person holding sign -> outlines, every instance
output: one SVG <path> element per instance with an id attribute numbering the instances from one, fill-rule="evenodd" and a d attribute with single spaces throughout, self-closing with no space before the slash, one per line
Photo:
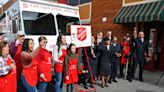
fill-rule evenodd
<path id="1" fill-rule="evenodd" d="M 89 63 L 90 65 L 88 65 L 87 59 L 85 53 L 85 51 L 82 52 L 84 53 L 83 57 L 84 61 L 83 59 L 84 63 L 84 68 L 85 70 L 89 70 L 89 66 L 91 67 L 91 71 L 89 73 L 85 74 L 84 73 L 85 80 L 84 84 L 84 88 L 88 89 L 87 85 L 88 81 L 90 83 L 90 87 L 94 88 L 94 85 L 92 83 L 92 76 L 94 81 L 95 78 L 96 80 L 97 74 L 97 61 L 98 63 L 97 56 L 97 47 L 99 47 L 95 45 L 95 40 L 94 36 L 92 36 L 91 41 L 92 42 L 91 46 L 87 47 L 86 48 L 87 55 L 89 59 Z"/>

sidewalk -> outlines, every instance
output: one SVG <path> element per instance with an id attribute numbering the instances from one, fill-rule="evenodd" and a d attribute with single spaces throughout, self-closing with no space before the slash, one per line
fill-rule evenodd
<path id="1" fill-rule="evenodd" d="M 101 88 L 100 83 L 101 85 L 101 81 L 96 82 L 99 84 L 97 85 L 96 86 L 97 92 L 164 92 L 164 75 L 162 77 L 158 83 L 158 85 L 156 85 L 157 82 L 161 76 L 164 73 L 159 71 L 153 72 L 148 71 L 144 70 L 143 79 L 144 77 L 144 82 L 142 82 L 138 81 L 138 69 L 136 69 L 135 80 L 134 78 L 133 82 L 129 82 L 128 80 L 121 79 L 117 79 L 118 81 L 118 83 L 113 83 L 113 81 L 111 85 L 110 83 L 108 88 L 104 87 L 106 88 Z M 54 92 L 54 88 L 50 88 L 52 89 L 48 89 L 50 90 L 46 92 Z M 64 85 L 63 88 L 63 92 L 66 92 L 66 85 Z"/>

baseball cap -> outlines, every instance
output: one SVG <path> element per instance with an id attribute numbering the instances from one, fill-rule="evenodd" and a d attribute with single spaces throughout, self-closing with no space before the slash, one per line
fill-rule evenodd
<path id="1" fill-rule="evenodd" d="M 21 35 L 19 36 L 24 35 L 25 35 L 24 31 L 19 31 L 18 30 L 17 35 Z"/>

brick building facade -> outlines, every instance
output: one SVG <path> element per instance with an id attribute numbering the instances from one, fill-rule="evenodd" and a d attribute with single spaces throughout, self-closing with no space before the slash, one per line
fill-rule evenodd
<path id="1" fill-rule="evenodd" d="M 164 4 L 163 0 L 115 0 L 92 0 L 92 14 L 91 21 L 92 31 L 95 35 L 98 31 L 102 31 L 105 34 L 108 30 L 112 30 L 112 35 L 115 36 L 119 37 L 119 41 L 122 41 L 123 36 L 127 33 L 129 33 L 134 36 L 136 37 L 138 31 L 144 31 L 145 33 L 145 37 L 149 42 L 149 53 L 151 57 L 152 62 L 146 64 L 145 68 L 149 70 L 153 71 L 157 69 L 164 71 L 164 63 L 162 59 L 163 59 L 164 53 L 164 44 L 163 40 L 164 36 L 164 27 L 162 26 L 164 23 L 164 17 L 163 19 L 164 13 L 164 7 L 163 9 Z M 133 29 L 135 28 L 136 30 Z"/>
<path id="2" fill-rule="evenodd" d="M 96 32 L 101 31 L 104 33 L 104 36 L 108 30 L 111 30 L 113 35 L 119 37 L 120 42 L 121 41 L 123 37 L 126 33 L 130 33 L 131 34 L 133 33 L 134 25 L 135 24 L 115 24 L 113 23 L 113 19 L 120 9 L 121 9 L 122 5 L 122 0 L 100 0 L 102 1 L 96 0 L 92 0 L 92 12 L 91 23 L 92 29 L 94 34 L 96 34 Z M 105 19 L 105 21 L 102 20 Z"/>

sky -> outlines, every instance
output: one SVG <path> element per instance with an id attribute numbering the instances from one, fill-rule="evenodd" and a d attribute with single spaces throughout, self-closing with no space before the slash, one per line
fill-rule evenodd
<path id="1" fill-rule="evenodd" d="M 10 0 L 0 0 L 0 3 L 4 3 L 3 4 L 7 2 L 8 1 Z M 34 0 L 37 1 L 42 1 L 40 0 Z"/>
<path id="2" fill-rule="evenodd" d="M 0 0 L 0 3 L 4 3 L 3 4 L 7 2 L 8 1 L 10 0 Z"/>
<path id="3" fill-rule="evenodd" d="M 0 8 L 2 5 L 1 6 L 2 2 L 4 4 L 8 1 L 10 0 L 0 0 Z M 39 1 L 41 0 L 37 0 L 35 1 Z"/>

